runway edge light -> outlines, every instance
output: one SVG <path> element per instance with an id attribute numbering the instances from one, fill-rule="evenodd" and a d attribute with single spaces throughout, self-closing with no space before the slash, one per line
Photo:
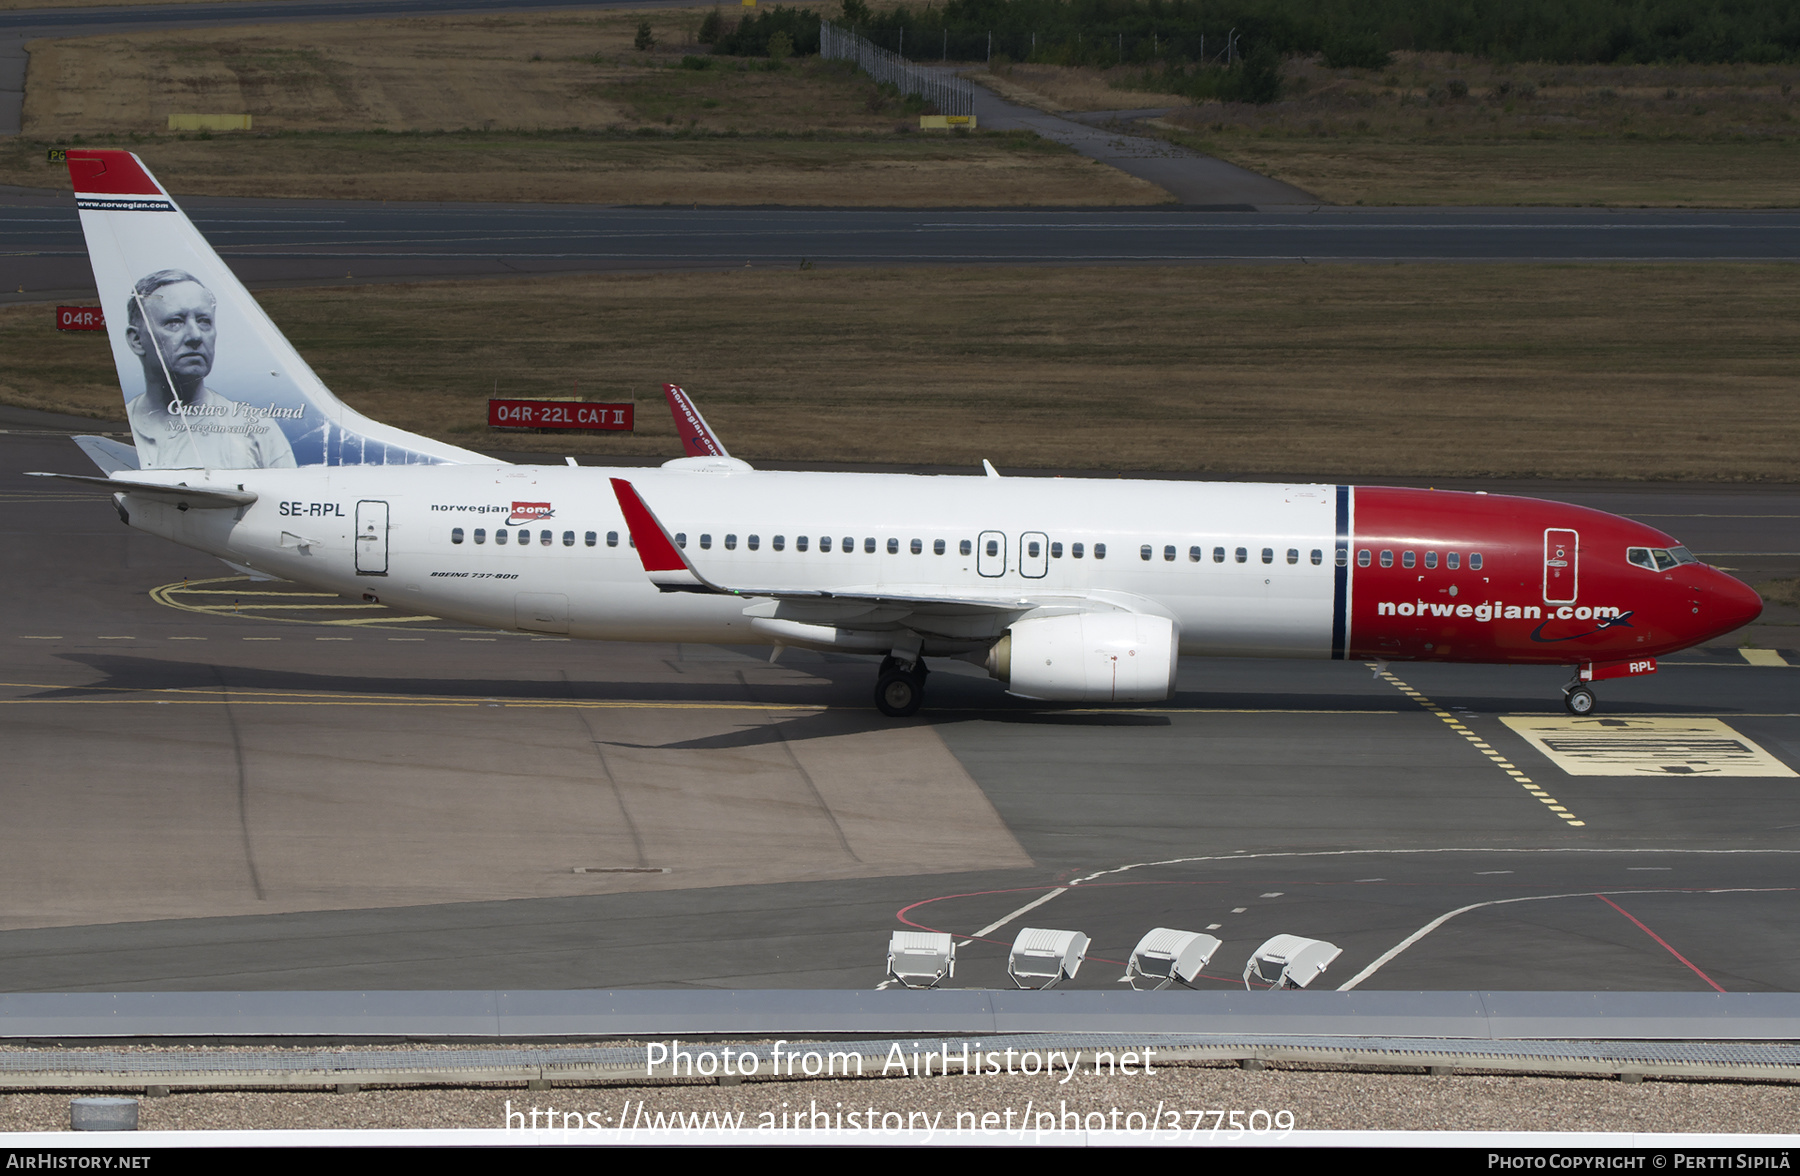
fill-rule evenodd
<path id="1" fill-rule="evenodd" d="M 1265 988 L 1305 988 L 1342 953 L 1342 949 L 1332 943 L 1281 933 L 1265 941 L 1250 958 L 1245 967 L 1243 977 L 1247 989 L 1254 989 L 1253 978 Z"/>
<path id="2" fill-rule="evenodd" d="M 1153 991 L 1165 989 L 1178 982 L 1189 987 L 1223 942 L 1212 935 L 1159 927 L 1145 934 L 1130 954 L 1124 979 L 1137 991 L 1146 990 L 1139 981 L 1156 981 L 1148 990 Z"/>
<path id="3" fill-rule="evenodd" d="M 896 931 L 891 934 L 887 958 L 887 975 L 907 988 L 934 988 L 946 977 L 954 977 L 955 947 L 952 936 L 947 933 Z"/>
<path id="4" fill-rule="evenodd" d="M 1019 989 L 1048 989 L 1066 979 L 1074 979 L 1091 940 L 1085 934 L 1074 931 L 1028 928 L 1020 930 L 1009 953 L 1008 974 Z M 1043 981 L 1034 985 L 1031 980 Z"/>

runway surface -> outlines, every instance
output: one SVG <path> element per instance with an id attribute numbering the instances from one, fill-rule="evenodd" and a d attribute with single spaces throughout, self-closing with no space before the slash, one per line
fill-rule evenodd
<path id="1" fill-rule="evenodd" d="M 1305 212 L 1228 212 L 1187 209 L 1100 210 L 663 209 L 533 205 L 392 205 L 323 201 L 258 201 L 197 198 L 182 201 L 194 221 L 239 276 L 253 287 L 389 279 L 657 269 L 819 265 L 1159 264 L 1358 262 L 1704 261 L 1800 259 L 1800 212 L 1708 212 L 1539 209 L 1377 210 L 1322 208 Z M 93 282 L 72 197 L 32 190 L 0 190 L 0 248 L 9 276 L 2 298 L 12 302 L 92 295 Z"/>
<path id="2" fill-rule="evenodd" d="M 1726 757 L 1661 744 L 1621 775 L 1573 775 L 1503 720 L 1560 718 L 1560 670 L 1422 665 L 1184 660 L 1176 698 L 1147 708 L 1038 708 L 1010 698 L 972 666 L 941 666 L 919 718 L 895 723 L 872 709 L 867 659 L 692 646 L 579 644 L 406 619 L 285 584 L 250 584 L 217 562 L 122 527 L 106 499 L 19 477 L 27 468 L 87 472 L 65 435 L 21 430 L 0 434 L 0 493 L 7 499 L 0 719 L 8 841 L 0 866 L 0 990 L 712 987 L 876 987 L 891 930 L 926 926 L 963 937 L 956 985 L 1004 985 L 1004 949 L 1021 925 L 1081 929 L 1094 943 L 1075 987 L 1114 989 L 1132 943 L 1155 925 L 1209 932 L 1225 940 L 1205 984 L 1233 985 L 1251 948 L 1278 931 L 1328 939 L 1345 951 L 1319 984 L 1387 988 L 1795 990 L 1800 984 L 1792 914 L 1800 877 L 1800 777 L 1738 774 Z M 1721 724 L 1785 773 L 1800 767 L 1800 651 L 1776 639 L 1754 665 L 1729 640 L 1667 660 L 1655 677 L 1602 685 L 1600 718 L 1615 732 L 1650 719 Z M 1555 495 L 1640 514 L 1683 538 L 1749 579 L 1800 569 L 1800 515 L 1792 488 L 1562 487 Z"/>

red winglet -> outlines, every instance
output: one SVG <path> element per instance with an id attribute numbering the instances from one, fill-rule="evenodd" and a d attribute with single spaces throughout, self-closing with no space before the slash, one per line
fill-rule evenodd
<path id="1" fill-rule="evenodd" d="M 612 477 L 611 484 L 644 569 L 648 573 L 691 571 L 684 556 L 629 482 Z"/>
<path id="2" fill-rule="evenodd" d="M 703 457 L 707 456 L 728 457 L 726 449 L 704 420 L 690 398 L 679 385 L 665 384 L 665 394 L 687 457 Z"/>
<path id="3" fill-rule="evenodd" d="M 70 149 L 66 156 L 74 191 L 81 194 L 138 195 L 156 196 L 165 194 L 134 154 L 124 150 Z"/>

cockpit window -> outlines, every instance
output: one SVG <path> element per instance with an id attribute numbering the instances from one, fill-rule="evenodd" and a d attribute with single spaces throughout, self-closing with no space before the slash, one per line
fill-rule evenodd
<path id="1" fill-rule="evenodd" d="M 1633 565 L 1660 572 L 1684 564 L 1701 562 L 1684 547 L 1676 547 L 1669 549 L 1634 548 L 1627 550 L 1627 561 Z"/>

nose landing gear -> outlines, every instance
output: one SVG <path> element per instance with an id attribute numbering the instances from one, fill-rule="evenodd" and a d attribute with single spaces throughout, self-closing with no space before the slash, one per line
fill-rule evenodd
<path id="1" fill-rule="evenodd" d="M 879 671 L 875 691 L 875 704 L 882 713 L 891 717 L 908 717 L 917 712 L 922 704 L 927 670 L 922 658 L 909 665 L 894 657 L 884 658 Z"/>
<path id="2" fill-rule="evenodd" d="M 1597 700 L 1592 690 L 1585 685 L 1576 685 L 1565 689 L 1565 707 L 1570 714 L 1579 717 L 1586 716 L 1594 710 Z"/>

